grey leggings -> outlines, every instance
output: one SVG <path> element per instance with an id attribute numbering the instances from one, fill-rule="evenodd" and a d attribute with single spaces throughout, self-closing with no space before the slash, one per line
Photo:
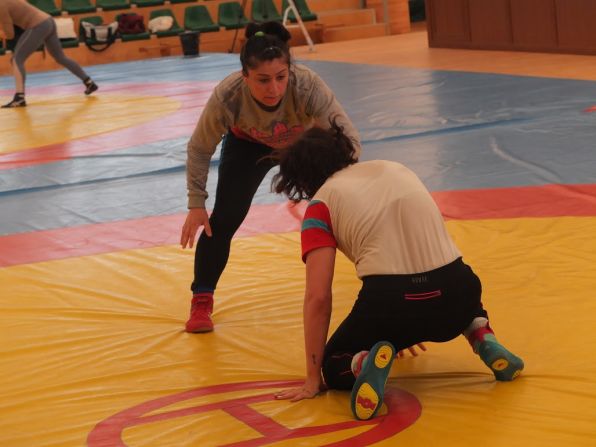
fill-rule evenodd
<path id="1" fill-rule="evenodd" d="M 18 70 L 15 70 L 15 79 L 18 92 L 24 93 L 24 86 L 26 75 L 24 64 L 27 58 L 44 43 L 49 54 L 58 62 L 83 81 L 89 77 L 77 62 L 65 56 L 56 31 L 56 24 L 51 17 L 38 25 L 25 31 L 19 39 L 14 52 L 13 61 Z M 21 79 L 18 79 L 19 75 Z"/>

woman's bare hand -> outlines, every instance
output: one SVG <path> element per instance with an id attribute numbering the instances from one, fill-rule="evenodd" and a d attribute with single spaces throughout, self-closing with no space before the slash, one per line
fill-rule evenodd
<path id="1" fill-rule="evenodd" d="M 182 229 L 180 243 L 183 248 L 193 248 L 195 238 L 199 228 L 203 226 L 208 237 L 212 236 L 211 228 L 209 222 L 209 217 L 205 208 L 191 208 L 189 211 Z"/>

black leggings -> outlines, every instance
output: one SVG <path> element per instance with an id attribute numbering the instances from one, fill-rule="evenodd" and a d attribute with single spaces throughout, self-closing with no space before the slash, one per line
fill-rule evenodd
<path id="1" fill-rule="evenodd" d="M 476 317 L 488 318 L 487 312 L 483 308 L 481 301 L 481 283 L 470 267 L 459 258 L 446 266 L 424 273 L 412 275 L 384 275 L 363 277 L 363 285 L 358 297 L 350 313 L 330 338 L 326 346 L 323 362 L 323 375 L 328 386 L 337 389 L 351 389 L 355 380 L 350 368 L 353 355 L 364 350 L 368 350 L 376 343 L 383 340 L 391 342 L 398 351 L 422 342 L 444 342 L 454 339 L 463 332 Z"/>
<path id="2" fill-rule="evenodd" d="M 272 153 L 272 149 L 268 146 L 239 139 L 229 132 L 224 139 L 218 172 L 218 178 L 214 208 L 210 217 L 210 224 L 213 234 L 209 238 L 203 230 L 196 248 L 194 270 L 194 280 L 191 287 L 193 293 L 215 290 L 219 279 L 227 263 L 230 251 L 231 239 L 244 220 L 249 210 L 253 198 L 259 186 L 266 175 L 276 163 L 270 159 L 261 159 Z"/>

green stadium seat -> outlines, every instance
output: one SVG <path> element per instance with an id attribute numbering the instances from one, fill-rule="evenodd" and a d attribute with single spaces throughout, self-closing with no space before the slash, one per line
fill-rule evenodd
<path id="1" fill-rule="evenodd" d="M 53 16 L 61 16 L 61 11 L 55 4 L 54 0 L 28 0 L 30 4 Z"/>
<path id="2" fill-rule="evenodd" d="M 62 11 L 66 11 L 69 15 L 72 14 L 79 14 L 83 13 L 96 12 L 97 10 L 96 5 L 92 4 L 90 0 L 62 0 L 61 4 L 62 6 Z"/>
<path id="3" fill-rule="evenodd" d="M 197 1 L 195 0 L 169 0 L 170 4 L 184 3 L 195 2 Z"/>
<path id="4" fill-rule="evenodd" d="M 67 39 L 60 39 L 60 41 L 62 48 L 74 48 L 79 46 L 79 39 L 74 38 L 71 38 Z"/>
<path id="5" fill-rule="evenodd" d="M 170 9 L 162 9 L 156 10 L 151 11 L 149 19 L 150 20 L 157 17 L 167 16 L 171 16 L 173 18 L 173 22 L 172 26 L 169 30 L 163 31 L 159 31 L 155 33 L 158 37 L 163 37 L 174 36 L 179 34 L 183 32 L 183 29 L 179 25 L 173 13 Z"/>
<path id="6" fill-rule="evenodd" d="M 94 12 L 98 9 L 92 4 L 91 4 L 90 0 L 62 0 L 62 10 L 67 12 L 69 14 L 78 14 L 83 13 Z"/>
<path id="7" fill-rule="evenodd" d="M 131 0 L 131 3 L 134 4 L 139 7 L 160 6 L 164 4 L 166 2 L 163 0 Z"/>
<path id="8" fill-rule="evenodd" d="M 317 15 L 310 10 L 305 0 L 294 0 L 294 3 L 301 17 L 302 21 L 310 21 L 317 20 Z M 289 11 L 288 17 L 291 22 L 298 22 L 292 10 Z M 289 5 L 287 0 L 282 0 L 282 10 L 285 11 Z"/>
<path id="9" fill-rule="evenodd" d="M 129 0 L 96 0 L 96 6 L 104 11 L 128 9 L 130 8 Z"/>
<path id="10" fill-rule="evenodd" d="M 220 29 L 219 25 L 214 23 L 205 5 L 197 5 L 195 6 L 190 6 L 185 9 L 184 20 L 184 27 L 186 30 L 203 32 L 214 32 Z"/>
<path id="11" fill-rule="evenodd" d="M 251 16 L 253 21 L 258 22 L 276 21 L 281 22 L 282 18 L 275 5 L 272 0 L 253 0 Z"/>
<path id="12" fill-rule="evenodd" d="M 218 7 L 218 24 L 228 29 L 235 29 L 244 28 L 249 22 L 248 18 L 245 15 L 239 2 L 228 2 L 220 3 Z"/>

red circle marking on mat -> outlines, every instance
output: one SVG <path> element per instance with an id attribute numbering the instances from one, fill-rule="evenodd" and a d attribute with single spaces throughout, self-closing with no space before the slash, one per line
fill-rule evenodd
<path id="1" fill-rule="evenodd" d="M 361 447 L 370 445 L 393 436 L 414 423 L 421 413 L 421 404 L 411 393 L 398 389 L 387 389 L 384 401 L 387 407 L 387 414 L 368 421 L 359 421 L 353 420 L 325 425 L 304 427 L 295 429 L 287 428 L 265 415 L 253 409 L 248 405 L 274 400 L 272 392 L 247 397 L 237 398 L 148 415 L 147 414 L 177 403 L 203 396 L 250 389 L 279 388 L 301 385 L 302 381 L 258 381 L 216 385 L 196 389 L 152 400 L 130 408 L 111 416 L 97 424 L 87 437 L 88 447 L 127 447 L 122 438 L 123 431 L 127 428 L 195 414 L 219 410 L 227 413 L 260 433 L 261 437 L 221 445 L 227 447 L 247 447 L 262 446 L 289 439 L 309 437 L 369 425 L 373 428 L 352 437 L 323 446 L 326 447 Z"/>

